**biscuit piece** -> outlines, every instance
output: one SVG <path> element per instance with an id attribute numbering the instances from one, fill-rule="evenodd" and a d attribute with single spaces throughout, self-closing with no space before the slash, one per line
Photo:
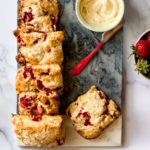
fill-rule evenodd
<path id="1" fill-rule="evenodd" d="M 32 66 L 30 65 L 22 67 L 18 69 L 18 73 L 16 77 L 16 90 L 18 94 L 22 92 L 33 92 L 44 91 L 47 95 L 47 96 L 53 93 L 53 90 L 58 92 L 62 90 L 63 86 L 63 80 L 61 68 L 58 64 L 52 64 L 50 65 L 40 65 Z"/>
<path id="2" fill-rule="evenodd" d="M 22 29 L 25 27 L 29 29 L 34 29 L 46 32 L 55 31 L 56 31 L 57 26 L 58 14 L 59 13 L 58 4 L 56 0 L 46 0 L 48 1 L 42 0 L 19 0 L 18 5 L 18 27 Z"/>
<path id="3" fill-rule="evenodd" d="M 27 29 L 22 31 L 20 30 L 13 31 L 18 41 L 19 50 L 20 52 L 16 58 L 19 63 L 24 65 L 28 63 L 32 65 L 36 65 L 51 64 L 55 63 L 62 64 L 63 60 L 63 54 L 62 43 L 64 39 L 64 32 L 62 31 L 46 33 L 44 32 L 40 32 L 36 30 L 27 30 Z"/>
<path id="4" fill-rule="evenodd" d="M 59 112 L 59 107 L 60 103 L 58 99 L 58 96 L 56 92 L 52 95 L 47 96 L 44 92 L 21 92 L 23 93 L 19 94 L 18 98 L 19 98 L 18 104 L 19 108 L 19 114 L 24 115 L 41 115 L 45 114 L 47 115 L 52 114 L 50 115 L 58 114 Z"/>
<path id="5" fill-rule="evenodd" d="M 14 126 L 14 131 L 17 137 L 25 146 L 34 147 L 52 147 L 57 145 L 61 145 L 64 143 L 65 139 L 65 131 L 63 123 L 63 119 L 62 116 L 57 116 L 43 115 L 41 121 L 32 121 L 32 120 L 31 116 L 23 115 L 13 115 L 12 118 L 12 122 Z"/>
<path id="6" fill-rule="evenodd" d="M 54 16 L 55 14 L 57 17 L 58 13 L 59 13 L 57 0 L 38 0 L 39 2 L 40 7 L 43 11 L 44 12 Z"/>
<path id="7" fill-rule="evenodd" d="M 73 123 L 76 130 L 79 134 L 85 138 L 90 139 L 95 138 L 100 135 L 101 132 L 111 123 L 117 118 L 120 116 L 120 111 L 119 113 L 118 107 L 113 100 L 106 100 L 106 96 L 105 95 L 102 91 L 98 91 L 95 86 L 92 86 L 90 90 L 86 93 L 80 96 L 76 101 L 71 104 L 70 105 L 66 111 L 68 116 L 69 116 Z"/>

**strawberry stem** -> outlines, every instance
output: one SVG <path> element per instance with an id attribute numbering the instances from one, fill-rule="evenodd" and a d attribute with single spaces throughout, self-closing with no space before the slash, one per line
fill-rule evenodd
<path id="1" fill-rule="evenodd" d="M 135 70 L 139 72 L 137 73 L 141 73 L 146 74 L 150 71 L 149 69 L 150 65 L 147 60 L 142 59 L 138 59 L 136 66 L 136 69 Z"/>

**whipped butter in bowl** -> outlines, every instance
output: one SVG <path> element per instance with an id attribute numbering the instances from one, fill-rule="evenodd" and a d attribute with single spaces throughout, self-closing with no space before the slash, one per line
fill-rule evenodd
<path id="1" fill-rule="evenodd" d="M 102 32 L 110 30 L 119 24 L 123 17 L 124 13 L 124 1 L 122 0 L 77 0 L 76 3 L 76 12 L 78 19 L 82 25 L 89 29 L 93 31 Z"/>

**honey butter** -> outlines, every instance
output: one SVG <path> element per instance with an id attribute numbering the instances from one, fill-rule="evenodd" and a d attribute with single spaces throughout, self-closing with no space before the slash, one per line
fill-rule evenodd
<path id="1" fill-rule="evenodd" d="M 96 29 L 104 29 L 111 28 L 120 17 L 120 15 L 122 11 L 122 5 L 121 0 L 80 0 L 79 8 L 80 14 L 85 23 L 89 26 Z"/>

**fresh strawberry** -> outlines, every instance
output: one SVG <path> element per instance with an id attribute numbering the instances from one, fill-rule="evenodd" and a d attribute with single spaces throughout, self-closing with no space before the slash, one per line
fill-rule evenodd
<path id="1" fill-rule="evenodd" d="M 146 40 L 150 41 L 150 33 L 149 31 L 146 35 Z"/>
<path id="2" fill-rule="evenodd" d="M 150 56 L 150 42 L 146 40 L 139 40 L 136 44 L 136 50 L 139 56 L 145 59 L 146 58 Z"/>
<path id="3" fill-rule="evenodd" d="M 34 115 L 32 119 L 34 121 L 41 121 L 42 120 L 42 116 L 40 115 Z"/>

